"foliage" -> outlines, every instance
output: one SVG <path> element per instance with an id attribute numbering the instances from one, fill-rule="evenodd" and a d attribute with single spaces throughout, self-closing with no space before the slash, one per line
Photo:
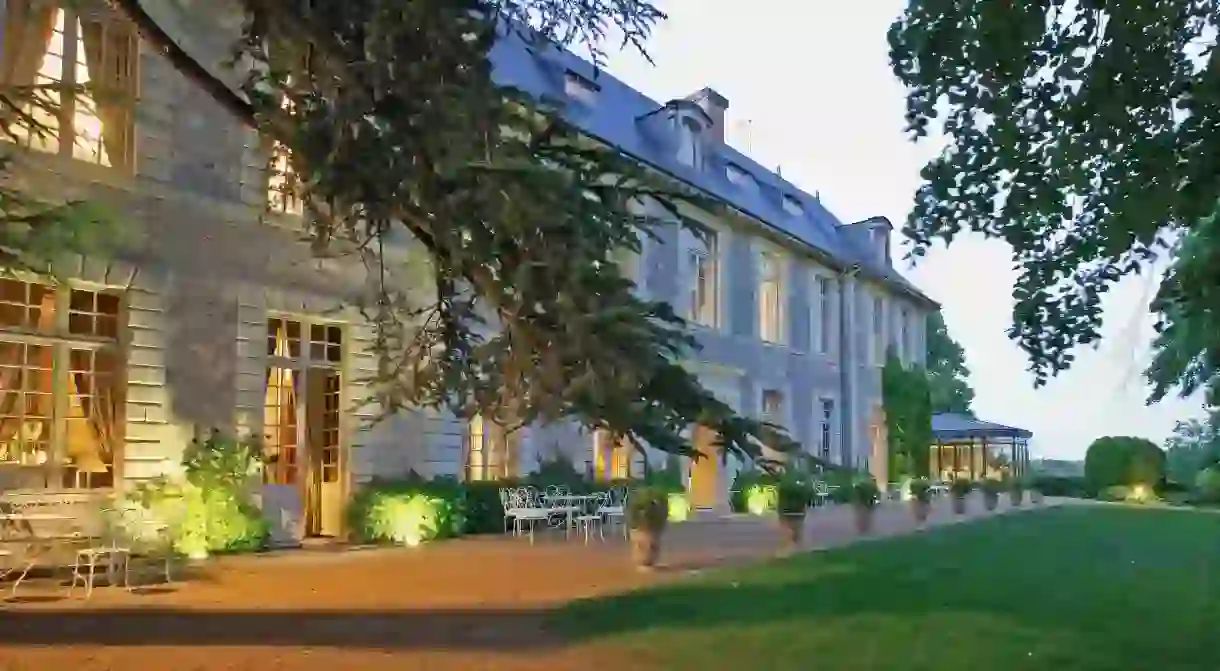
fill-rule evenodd
<path id="1" fill-rule="evenodd" d="M 430 540 L 456 537 L 465 531 L 465 488 L 453 478 L 440 478 L 425 480 L 412 478 L 404 481 L 371 483 L 362 488 L 352 497 L 347 510 L 348 527 L 358 540 L 366 542 L 387 542 L 413 546 Z"/>
<path id="2" fill-rule="evenodd" d="M 1212 408 L 1204 420 L 1193 419 L 1177 422 L 1171 435 L 1165 442 L 1166 462 L 1166 475 L 1171 480 L 1183 483 L 1192 483 L 1200 471 L 1220 462 L 1220 429 L 1217 425 L 1220 420 L 1220 412 Z"/>
<path id="3" fill-rule="evenodd" d="M 682 493 L 686 491 L 683 465 L 680 458 L 675 455 L 668 455 L 663 465 L 660 469 L 649 470 L 644 477 L 644 482 L 650 486 L 672 493 Z"/>
<path id="4" fill-rule="evenodd" d="M 892 480 L 911 475 L 928 476 L 930 446 L 933 440 L 931 424 L 931 405 L 928 376 L 921 367 L 906 368 L 891 350 L 888 354 L 882 373 L 882 396 L 889 446 L 889 472 Z"/>
<path id="5" fill-rule="evenodd" d="M 847 491 L 850 498 L 850 503 L 856 506 L 868 508 L 873 508 L 879 503 L 880 491 L 873 479 L 869 478 L 862 478 L 853 484 Z"/>
<path id="6" fill-rule="evenodd" d="M 1000 493 L 1004 491 L 1008 488 L 1005 482 L 994 478 L 984 478 L 980 484 L 980 488 L 985 497 L 993 498 L 998 497 Z"/>
<path id="7" fill-rule="evenodd" d="M 1194 488 L 1192 502 L 1211 505 L 1220 504 L 1220 467 L 1212 466 L 1202 470 L 1198 473 L 1194 482 Z"/>
<path id="8" fill-rule="evenodd" d="M 611 256 L 621 252 L 640 253 L 642 240 L 678 226 L 703 236 L 702 227 L 677 212 L 683 203 L 706 209 L 717 206 L 680 184 L 665 182 L 631 158 L 586 138 L 553 105 L 493 81 L 490 51 L 501 40 L 523 40 L 536 52 L 572 45 L 598 57 L 607 32 L 640 50 L 662 13 L 645 0 L 560 1 L 546 0 L 381 0 L 377 2 L 298 3 L 239 0 L 245 19 L 234 60 L 246 66 L 240 94 L 231 90 L 173 40 L 135 0 L 112 0 L 150 45 L 219 104 L 288 152 L 319 254 L 357 253 L 369 269 L 375 294 L 366 302 L 379 364 L 373 387 L 381 410 L 447 408 L 463 418 L 477 412 L 508 427 L 570 420 L 670 454 L 695 455 L 685 428 L 698 423 L 718 433 L 725 451 L 748 460 L 758 457 L 760 442 L 788 452 L 798 447 L 780 428 L 738 414 L 701 385 L 681 364 L 699 347 L 689 328 L 668 303 L 642 298 Z M 397 285 L 382 244 L 393 234 L 405 235 L 428 262 L 427 293 Z"/>
<path id="9" fill-rule="evenodd" d="M 966 364 L 964 348 L 950 336 L 941 311 L 937 310 L 929 314 L 926 321 L 926 363 L 931 413 L 957 413 L 973 417 L 972 403 L 976 394 L 968 382 L 970 372 Z"/>
<path id="10" fill-rule="evenodd" d="M 926 478 L 913 478 L 907 485 L 907 491 L 911 499 L 926 503 L 930 501 L 931 497 L 931 482 Z"/>
<path id="11" fill-rule="evenodd" d="M 1032 489 L 1046 496 L 1057 497 L 1088 498 L 1089 492 L 1084 476 L 1058 476 L 1040 475 L 1033 478 L 1030 485 Z"/>
<path id="12" fill-rule="evenodd" d="M 1090 445 L 1086 453 L 1085 466 L 1085 482 L 1091 492 L 1100 492 L 1109 487 L 1120 485 L 1127 486 L 1143 485 L 1155 488 L 1164 477 L 1165 453 L 1153 442 L 1141 437 L 1100 437 Z"/>
<path id="13" fill-rule="evenodd" d="M 660 488 L 647 485 L 643 485 L 631 489 L 628 496 L 626 511 L 627 522 L 630 529 L 643 529 L 659 532 L 664 529 L 669 518 L 670 510 L 670 492 Z"/>
<path id="14" fill-rule="evenodd" d="M 781 515 L 804 515 L 809 507 L 813 504 L 814 490 L 809 482 L 793 478 L 783 478 L 775 487 L 776 511 Z"/>
<path id="15" fill-rule="evenodd" d="M 1153 303 L 1159 333 L 1149 374 L 1155 401 L 1177 385 L 1184 395 L 1215 382 L 1220 352 L 1220 223 L 1214 217 L 1220 186 L 1214 178 L 1214 151 L 1220 140 L 1214 32 L 1220 20 L 1220 7 L 1198 1 L 1048 3 L 912 0 L 889 34 L 893 70 L 907 88 L 907 122 L 914 138 L 942 129 L 949 146 L 927 165 L 904 232 L 913 242 L 913 255 L 922 257 L 935 239 L 951 242 L 963 229 L 1006 241 L 1020 274 L 1014 286 L 1014 322 L 1009 333 L 1028 354 L 1038 384 L 1073 364 L 1075 348 L 1100 339 L 1103 294 L 1122 277 L 1149 270 L 1150 262 L 1172 247 L 1176 258 Z"/>
<path id="16" fill-rule="evenodd" d="M 1021 478 L 1012 478 L 1005 481 L 1005 485 L 1007 490 L 1015 494 L 1023 494 L 1027 488 L 1027 482 Z"/>
<path id="17" fill-rule="evenodd" d="M 964 478 L 956 478 L 950 484 L 950 494 L 955 498 L 965 498 L 974 488 L 976 483 Z"/>
<path id="18" fill-rule="evenodd" d="M 257 442 L 228 438 L 214 430 L 205 441 L 193 441 L 183 453 L 183 480 L 161 477 L 139 485 L 125 497 L 120 506 L 122 524 L 131 535 L 141 536 L 140 526 L 149 527 L 139 520 L 155 520 L 168 525 L 175 551 L 190 557 L 200 557 L 213 553 L 257 551 L 266 547 L 271 528 L 250 496 L 251 479 L 259 473 L 262 454 Z"/>
<path id="19" fill-rule="evenodd" d="M 570 457 L 565 453 L 557 450 L 554 455 L 548 458 L 540 456 L 534 471 L 528 477 L 534 484 L 551 485 L 561 485 L 579 489 L 589 481 L 587 475 L 577 468 Z"/>
<path id="20" fill-rule="evenodd" d="M 752 514 L 759 515 L 775 510 L 775 500 L 774 487 L 780 479 L 776 474 L 756 468 L 748 466 L 739 470 L 735 476 L 730 489 L 730 507 L 735 512 L 748 512 Z"/>

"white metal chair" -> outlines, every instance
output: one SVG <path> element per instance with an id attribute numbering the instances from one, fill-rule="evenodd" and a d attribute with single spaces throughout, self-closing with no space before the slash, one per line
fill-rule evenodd
<path id="1" fill-rule="evenodd" d="M 604 517 L 601 511 L 608 500 L 608 494 L 603 492 L 593 494 L 583 502 L 586 503 L 572 520 L 580 527 L 584 536 L 584 544 L 588 544 L 592 528 L 596 527 L 600 539 L 604 540 Z"/>
<path id="2" fill-rule="evenodd" d="M 131 551 L 122 537 L 122 511 L 109 508 L 101 509 L 102 520 L 101 531 L 96 544 L 76 551 L 68 593 L 70 597 L 78 583 L 84 584 L 86 600 L 92 595 L 96 572 L 99 567 L 105 567 L 108 584 L 114 585 L 117 580 L 118 572 L 121 567 L 124 588 L 130 588 L 130 565 Z"/>
<path id="3" fill-rule="evenodd" d="M 507 490 L 507 496 L 508 504 L 505 509 L 505 515 L 513 521 L 514 536 L 519 536 L 523 522 L 528 524 L 530 543 L 534 544 L 534 523 L 540 521 L 547 522 L 551 515 L 551 510 L 547 507 L 543 506 L 536 491 L 528 487 Z"/>
<path id="4" fill-rule="evenodd" d="M 625 517 L 626 504 L 629 490 L 626 486 L 620 485 L 611 488 L 606 497 L 600 504 L 597 512 L 604 517 L 607 523 L 621 525 L 624 538 L 627 538 L 628 532 Z"/>

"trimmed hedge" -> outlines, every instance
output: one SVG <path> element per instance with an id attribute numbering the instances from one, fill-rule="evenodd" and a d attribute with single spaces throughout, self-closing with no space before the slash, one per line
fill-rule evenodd
<path id="1" fill-rule="evenodd" d="M 1056 476 L 1042 475 L 1033 478 L 1031 488 L 1049 497 L 1088 498 L 1090 494 L 1085 479 L 1080 476 Z"/>
<path id="2" fill-rule="evenodd" d="M 1119 436 L 1098 438 L 1089 446 L 1085 461 L 1085 481 L 1090 493 L 1100 493 L 1109 488 L 1118 486 L 1133 487 L 1140 485 L 1151 488 L 1157 487 L 1165 478 L 1165 452 L 1153 442 L 1143 438 Z"/>

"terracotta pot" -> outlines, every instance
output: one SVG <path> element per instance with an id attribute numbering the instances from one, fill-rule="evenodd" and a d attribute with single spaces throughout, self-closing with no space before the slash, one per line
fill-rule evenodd
<path id="1" fill-rule="evenodd" d="M 983 495 L 984 506 L 987 511 L 994 511 L 998 504 L 998 494 L 985 492 Z"/>
<path id="2" fill-rule="evenodd" d="M 658 561 L 661 547 L 661 538 L 662 534 L 659 530 L 642 528 L 632 528 L 630 531 L 631 553 L 633 563 L 640 569 L 650 569 L 655 567 Z"/>
<path id="3" fill-rule="evenodd" d="M 1024 497 L 1024 491 L 1014 490 L 1009 492 L 1010 499 L 1011 505 L 1015 507 L 1019 507 L 1023 505 Z"/>
<path id="4" fill-rule="evenodd" d="M 873 523 L 873 508 L 868 506 L 860 505 L 854 505 L 854 515 L 855 527 L 858 533 L 865 534 L 871 530 Z"/>
<path id="5" fill-rule="evenodd" d="M 910 504 L 911 510 L 918 524 L 923 525 L 926 521 L 929 515 L 930 509 L 930 503 L 926 501 L 921 501 L 917 499 L 911 499 Z"/>
<path id="6" fill-rule="evenodd" d="M 954 496 L 952 499 L 952 508 L 954 513 L 960 515 L 965 514 L 966 510 L 966 501 L 965 497 Z"/>
<path id="7" fill-rule="evenodd" d="M 783 538 L 783 548 L 784 552 L 794 552 L 800 549 L 802 543 L 806 515 L 797 513 L 779 514 L 779 524 Z"/>

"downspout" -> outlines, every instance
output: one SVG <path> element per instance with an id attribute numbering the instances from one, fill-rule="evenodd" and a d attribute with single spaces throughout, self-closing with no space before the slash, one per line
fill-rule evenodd
<path id="1" fill-rule="evenodd" d="M 854 337 L 855 313 L 855 277 L 860 269 L 860 264 L 853 264 L 838 274 L 839 289 L 838 294 L 838 353 L 840 373 L 840 452 L 842 465 L 856 469 L 860 466 L 856 450 L 860 448 L 858 436 L 859 422 L 854 421 L 857 415 L 856 404 L 856 394 L 858 387 L 858 368 L 855 361 L 856 349 L 857 344 Z"/>

